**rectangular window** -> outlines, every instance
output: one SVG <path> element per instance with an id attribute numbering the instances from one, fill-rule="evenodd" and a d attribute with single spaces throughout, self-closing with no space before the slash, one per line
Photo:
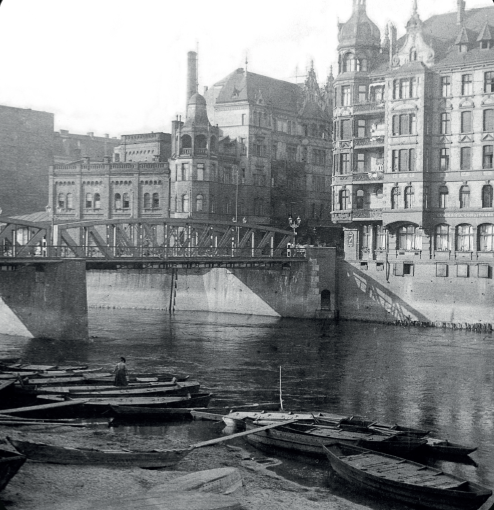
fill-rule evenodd
<path id="1" fill-rule="evenodd" d="M 341 123 L 341 139 L 346 140 L 352 139 L 352 135 L 351 120 L 342 120 Z"/>
<path id="2" fill-rule="evenodd" d="M 296 161 L 297 157 L 297 147 L 295 146 L 287 146 L 287 157 L 288 161 Z"/>
<path id="3" fill-rule="evenodd" d="M 246 125 L 246 114 L 242 114 L 241 118 L 242 124 L 242 125 Z"/>
<path id="4" fill-rule="evenodd" d="M 410 97 L 410 80 L 408 79 L 401 79 L 400 82 L 400 98 L 402 99 L 406 99 Z"/>
<path id="5" fill-rule="evenodd" d="M 415 171 L 416 169 L 416 164 L 415 149 L 410 149 L 409 152 L 409 171 Z"/>
<path id="6" fill-rule="evenodd" d="M 404 114 L 400 115 L 400 135 L 405 135 L 409 134 L 409 116 L 407 115 L 402 115 Z"/>
<path id="7" fill-rule="evenodd" d="M 392 161 L 393 159 L 392 170 L 394 172 L 398 172 L 400 167 L 399 166 L 399 151 L 397 150 L 393 150 L 392 153 Z"/>
<path id="8" fill-rule="evenodd" d="M 357 136 L 360 138 L 362 138 L 366 137 L 366 120 L 364 119 L 359 119 L 357 125 Z"/>
<path id="9" fill-rule="evenodd" d="M 494 72 L 486 72 L 484 75 L 484 92 L 494 92 Z"/>
<path id="10" fill-rule="evenodd" d="M 351 90 L 350 86 L 343 86 L 342 89 L 342 106 L 350 106 L 351 104 Z"/>
<path id="11" fill-rule="evenodd" d="M 473 93 L 473 79 L 472 74 L 464 74 L 466 75 L 462 75 L 462 95 L 472 95 Z"/>
<path id="12" fill-rule="evenodd" d="M 357 156 L 357 172 L 361 173 L 365 172 L 365 153 L 358 153 Z"/>
<path id="13" fill-rule="evenodd" d="M 410 87 L 411 97 L 418 97 L 418 79 L 416 78 L 411 78 L 410 81 Z"/>
<path id="14" fill-rule="evenodd" d="M 461 133 L 471 133 L 472 131 L 472 112 L 470 111 L 465 111 L 461 113 Z"/>
<path id="15" fill-rule="evenodd" d="M 441 77 L 441 93 L 442 97 L 447 97 L 451 96 L 451 77 L 449 76 L 445 76 Z"/>
<path id="16" fill-rule="evenodd" d="M 483 115 L 483 129 L 484 131 L 493 132 L 494 130 L 494 109 L 485 109 Z"/>
<path id="17" fill-rule="evenodd" d="M 400 134 L 400 116 L 398 115 L 394 115 L 392 118 L 392 133 L 395 137 L 396 136 Z"/>
<path id="18" fill-rule="evenodd" d="M 493 167 L 493 145 L 485 145 L 487 146 L 483 146 L 483 168 L 486 169 L 492 169 Z"/>
<path id="19" fill-rule="evenodd" d="M 358 90 L 358 97 L 359 103 L 365 103 L 367 99 L 367 86 L 365 85 L 359 85 Z"/>
<path id="20" fill-rule="evenodd" d="M 451 134 L 451 122 L 450 113 L 441 113 L 441 117 L 440 134 Z"/>
<path id="21" fill-rule="evenodd" d="M 340 164 L 341 172 L 342 174 L 346 174 L 350 173 L 350 154 L 348 153 L 342 153 L 341 156 L 341 166 Z"/>
<path id="22" fill-rule="evenodd" d="M 393 85 L 393 99 L 399 99 L 399 92 L 400 88 L 399 85 L 399 80 L 394 80 Z"/>
<path id="23" fill-rule="evenodd" d="M 203 181 L 204 179 L 204 169 L 205 165 L 202 163 L 198 164 L 197 165 L 197 180 L 199 181 Z"/>
<path id="24" fill-rule="evenodd" d="M 462 147 L 461 150 L 461 162 L 460 166 L 462 170 L 467 170 L 471 168 L 471 148 L 469 147 Z"/>
<path id="25" fill-rule="evenodd" d="M 445 171 L 449 170 L 450 166 L 450 149 L 448 148 L 442 148 L 444 149 L 440 149 L 440 169 L 441 171 Z"/>
<path id="26" fill-rule="evenodd" d="M 402 149 L 401 151 L 400 149 L 399 169 L 401 171 L 407 171 L 409 168 L 409 151 L 406 149 Z"/>

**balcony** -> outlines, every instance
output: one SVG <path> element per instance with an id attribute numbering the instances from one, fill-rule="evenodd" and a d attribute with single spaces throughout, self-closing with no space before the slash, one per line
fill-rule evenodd
<path id="1" fill-rule="evenodd" d="M 356 138 L 354 141 L 354 147 L 357 148 L 375 147 L 384 146 L 384 136 L 372 136 L 374 137 Z"/>
<path id="2" fill-rule="evenodd" d="M 338 211 L 332 211 L 331 213 L 332 221 L 335 223 L 349 223 L 355 221 L 376 221 L 382 219 L 383 209 L 379 208 L 380 209 L 350 209 Z"/>
<path id="3" fill-rule="evenodd" d="M 353 179 L 352 178 L 353 182 L 369 182 L 384 181 L 384 169 L 382 165 L 374 171 L 365 172 L 361 173 L 355 173 L 352 175 Z"/>
<path id="4" fill-rule="evenodd" d="M 366 103 L 356 104 L 353 107 L 354 114 L 380 113 L 384 114 L 385 106 L 384 102 L 370 102 Z"/>

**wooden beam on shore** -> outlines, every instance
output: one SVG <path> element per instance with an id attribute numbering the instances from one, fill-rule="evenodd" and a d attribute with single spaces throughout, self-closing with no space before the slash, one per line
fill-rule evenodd
<path id="1" fill-rule="evenodd" d="M 80 400 L 75 401 L 66 401 L 40 405 L 7 409 L 0 410 L 1 414 L 14 414 L 27 412 L 47 410 L 48 409 L 53 409 L 72 406 L 79 405 L 85 403 L 90 399 Z"/>
<path id="2" fill-rule="evenodd" d="M 215 439 L 198 443 L 191 445 L 192 448 L 198 448 L 212 445 L 231 440 L 236 438 L 245 436 L 269 429 L 273 429 L 281 426 L 294 423 L 300 420 L 296 419 L 291 420 L 283 421 L 258 428 L 245 431 Z"/>

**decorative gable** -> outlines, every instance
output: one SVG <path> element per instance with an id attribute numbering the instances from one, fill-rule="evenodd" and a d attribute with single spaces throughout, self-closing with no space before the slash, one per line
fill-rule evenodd
<path id="1" fill-rule="evenodd" d="M 446 110 L 452 110 L 453 108 L 453 106 L 451 100 L 447 99 L 442 99 L 439 103 L 439 109 Z"/>
<path id="2" fill-rule="evenodd" d="M 467 135 L 461 136 L 460 134 L 460 139 L 458 140 L 462 143 L 469 143 L 473 142 L 473 138 L 471 136 Z"/>
<path id="3" fill-rule="evenodd" d="M 473 101 L 469 99 L 466 99 L 462 101 L 459 106 L 461 108 L 474 108 L 475 106 L 474 102 Z"/>

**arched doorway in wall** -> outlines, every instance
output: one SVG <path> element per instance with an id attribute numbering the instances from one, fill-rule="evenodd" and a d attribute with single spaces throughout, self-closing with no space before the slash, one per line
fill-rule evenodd
<path id="1" fill-rule="evenodd" d="M 321 310 L 330 310 L 331 308 L 331 294 L 329 290 L 326 289 L 321 292 Z"/>

